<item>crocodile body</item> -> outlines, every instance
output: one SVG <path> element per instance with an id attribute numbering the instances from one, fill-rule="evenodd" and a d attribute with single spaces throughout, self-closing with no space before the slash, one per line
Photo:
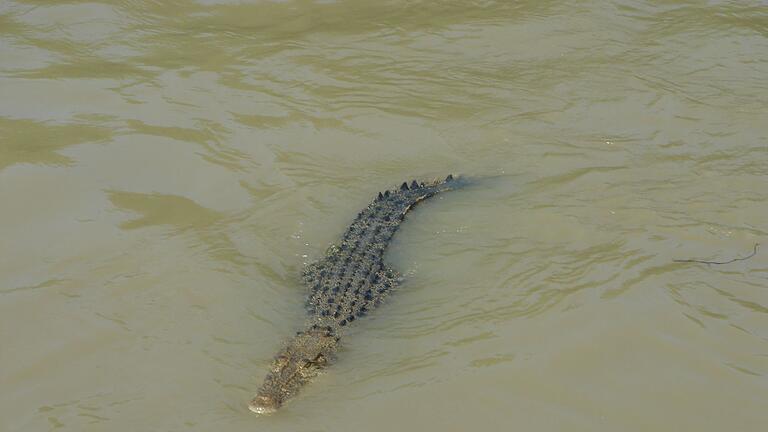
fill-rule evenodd
<path id="1" fill-rule="evenodd" d="M 298 332 L 275 357 L 271 369 L 258 393 L 248 406 L 251 411 L 261 414 L 274 412 L 333 359 L 344 328 L 376 308 L 397 283 L 399 275 L 384 262 L 384 254 L 405 216 L 416 204 L 441 192 L 455 188 L 459 182 L 449 175 L 445 180 L 428 183 L 404 183 L 397 189 L 381 193 L 364 209 L 360 212 L 344 234 L 339 245 L 330 247 L 324 258 L 304 269 L 303 279 L 309 290 L 307 305 L 309 316 L 305 329 Z"/>

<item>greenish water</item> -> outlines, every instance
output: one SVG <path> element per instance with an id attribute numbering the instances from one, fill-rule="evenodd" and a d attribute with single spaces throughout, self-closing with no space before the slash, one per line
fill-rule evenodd
<path id="1" fill-rule="evenodd" d="M 530 431 L 764 431 L 768 419 L 768 5 L 763 1 L 337 1 L 0 1 L 0 431 L 391 431 L 525 430 Z M 279 345 L 303 323 L 304 291 L 298 280 L 303 263 L 317 259 L 376 192 L 411 178 L 426 179 L 453 172 L 485 179 L 417 209 L 403 227 L 388 257 L 406 281 L 384 306 L 352 328 L 338 362 L 274 417 L 256 417 L 246 409 Z M 748 255 L 756 242 L 764 245 L 753 258 L 725 265 L 675 264 L 674 259 L 727 260 Z"/>

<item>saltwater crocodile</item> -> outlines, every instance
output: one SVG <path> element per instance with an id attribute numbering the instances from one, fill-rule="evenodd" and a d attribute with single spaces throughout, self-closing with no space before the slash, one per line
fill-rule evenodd
<path id="1" fill-rule="evenodd" d="M 385 251 L 406 214 L 414 205 L 441 192 L 455 188 L 459 182 L 450 175 L 443 180 L 426 183 L 403 183 L 399 189 L 379 193 L 372 203 L 360 212 L 344 234 L 340 245 L 331 247 L 323 259 L 306 267 L 302 278 L 310 290 L 307 302 L 309 318 L 305 328 L 297 333 L 276 356 L 262 386 L 249 405 L 250 410 L 259 414 L 267 414 L 275 411 L 323 368 L 331 362 L 338 347 L 343 328 L 375 308 L 398 281 L 399 275 L 383 261 Z"/>

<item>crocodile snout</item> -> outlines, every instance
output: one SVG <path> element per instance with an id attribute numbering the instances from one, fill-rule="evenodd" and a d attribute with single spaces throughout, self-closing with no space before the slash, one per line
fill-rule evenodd
<path id="1" fill-rule="evenodd" d="M 277 411 L 279 404 L 276 400 L 271 397 L 263 395 L 259 395 L 254 398 L 248 405 L 249 410 L 257 414 L 264 415 L 271 414 Z"/>

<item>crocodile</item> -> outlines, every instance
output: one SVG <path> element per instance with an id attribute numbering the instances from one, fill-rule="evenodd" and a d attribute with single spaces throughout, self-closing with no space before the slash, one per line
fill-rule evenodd
<path id="1" fill-rule="evenodd" d="M 441 192 L 454 189 L 462 183 L 450 174 L 445 179 L 426 183 L 413 181 L 409 185 L 406 181 L 398 188 L 379 193 L 371 203 L 360 212 L 344 234 L 339 245 L 332 245 L 322 259 L 305 267 L 302 280 L 309 289 L 307 301 L 308 318 L 304 328 L 296 333 L 275 356 L 264 382 L 248 406 L 251 411 L 258 414 L 271 414 L 279 408 L 323 369 L 333 362 L 345 328 L 377 307 L 399 281 L 400 275 L 384 262 L 385 251 L 406 215 L 416 204 Z"/>

